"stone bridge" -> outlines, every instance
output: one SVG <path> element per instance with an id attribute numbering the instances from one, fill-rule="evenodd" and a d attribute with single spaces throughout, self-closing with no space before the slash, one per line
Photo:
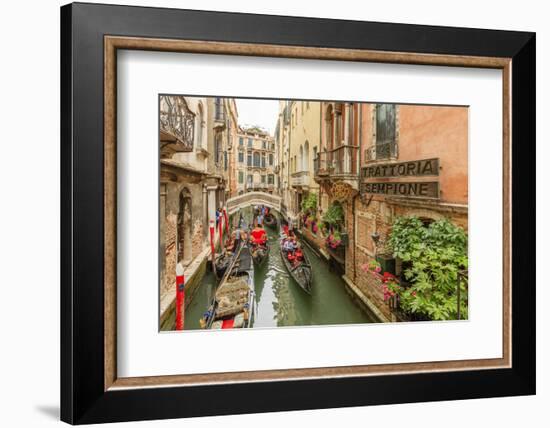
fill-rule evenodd
<path id="1" fill-rule="evenodd" d="M 243 208 L 253 205 L 264 205 L 281 212 L 281 197 L 276 195 L 271 194 L 264 192 L 256 191 L 258 192 L 251 192 L 229 198 L 226 202 L 228 214 L 232 214 Z"/>

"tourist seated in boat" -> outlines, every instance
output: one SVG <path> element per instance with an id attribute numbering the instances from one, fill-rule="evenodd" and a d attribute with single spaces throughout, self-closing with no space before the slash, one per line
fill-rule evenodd
<path id="1" fill-rule="evenodd" d="M 294 238 L 285 238 L 283 242 L 283 250 L 290 254 L 295 252 L 296 247 L 296 242 Z"/>
<path id="2" fill-rule="evenodd" d="M 264 246 L 266 245 L 267 239 L 267 235 L 261 224 L 256 224 L 255 228 L 254 228 L 250 234 L 251 236 L 251 242 L 253 246 L 258 246 L 256 245 Z"/>
<path id="3" fill-rule="evenodd" d="M 304 257 L 301 245 L 302 244 L 298 243 L 296 245 L 296 249 L 294 252 L 295 262 L 298 263 L 302 262 L 304 259 Z"/>

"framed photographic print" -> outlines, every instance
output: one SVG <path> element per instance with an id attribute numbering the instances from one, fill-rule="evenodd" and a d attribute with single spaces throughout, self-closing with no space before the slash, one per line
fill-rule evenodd
<path id="1" fill-rule="evenodd" d="M 535 35 L 531 33 L 75 3 L 61 8 L 62 193 L 61 420 L 75 424 L 535 394 Z"/>

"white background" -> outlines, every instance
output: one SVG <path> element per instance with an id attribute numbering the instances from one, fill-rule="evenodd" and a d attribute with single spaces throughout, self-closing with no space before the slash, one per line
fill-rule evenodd
<path id="1" fill-rule="evenodd" d="M 59 6 L 62 1 L 29 1 L 22 2 L 6 2 L 0 14 L 0 28 L 2 32 L 1 107 L 1 126 L 0 184 L 2 192 L 2 209 L 0 213 L 1 267 L 0 271 L 2 344 L 0 353 L 1 405 L 0 421 L 3 426 L 39 427 L 58 425 L 59 385 L 59 90 Z M 537 115 L 538 121 L 538 178 L 540 183 L 550 183 L 550 171 L 542 163 L 550 157 L 548 129 L 542 127 L 550 113 L 547 106 L 549 65 L 550 37 L 547 21 L 549 15 L 540 1 L 502 1 L 484 2 L 464 0 L 458 4 L 446 4 L 440 1 L 357 2 L 353 0 L 301 2 L 282 0 L 275 2 L 208 0 L 168 1 L 129 1 L 125 3 L 135 4 L 349 19 L 537 31 L 538 77 Z M 328 426 L 357 424 L 361 426 L 454 427 L 492 426 L 513 427 L 530 424 L 535 427 L 548 425 L 547 407 L 550 400 L 550 373 L 546 362 L 549 357 L 549 314 L 542 309 L 550 294 L 539 271 L 537 292 L 538 396 L 523 397 L 295 412 L 139 423 L 141 426 L 240 427 L 251 425 L 268 427 L 293 426 Z M 537 228 L 538 266 L 550 256 L 548 249 L 548 223 L 543 222 L 550 208 L 546 188 L 538 186 Z"/>
<path id="2" fill-rule="evenodd" d="M 502 74 L 501 70 L 317 61 L 308 60 L 236 57 L 156 52 L 127 51 L 119 53 L 117 73 L 118 166 L 118 247 L 118 334 L 118 375 L 130 377 L 198 373 L 434 361 L 465 359 L 498 358 L 502 356 L 502 261 L 492 255 L 502 253 L 502 170 L 500 162 L 488 169 L 486 159 L 502 159 Z M 469 105 L 469 178 L 471 185 L 469 191 L 469 321 L 447 322 L 353 325 L 318 328 L 312 327 L 171 333 L 158 334 L 157 284 L 159 275 L 156 260 L 158 245 L 158 146 L 158 93 L 167 93 L 319 99 L 334 99 L 432 104 Z M 218 349 L 248 349 L 245 360 L 238 352 L 228 352 L 222 360 L 216 353 L 193 352 L 193 350 Z M 216 79 L 221 66 L 224 71 L 224 80 Z M 339 82 L 332 86 L 321 82 Z"/>

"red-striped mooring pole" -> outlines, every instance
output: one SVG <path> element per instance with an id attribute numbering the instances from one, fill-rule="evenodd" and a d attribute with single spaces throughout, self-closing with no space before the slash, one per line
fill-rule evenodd
<path id="1" fill-rule="evenodd" d="M 215 235 L 215 222 L 212 218 L 209 222 L 210 237 L 211 251 L 211 258 L 212 268 L 215 275 L 217 276 L 215 266 Z"/>
<path id="2" fill-rule="evenodd" d="M 226 234 L 229 239 L 230 234 L 229 231 L 229 222 L 227 213 L 226 208 L 223 208 L 224 219 L 225 223 Z"/>
<path id="3" fill-rule="evenodd" d="M 184 328 L 185 299 L 184 280 L 184 270 L 182 264 L 178 263 L 176 266 L 176 330 L 183 330 Z"/>

